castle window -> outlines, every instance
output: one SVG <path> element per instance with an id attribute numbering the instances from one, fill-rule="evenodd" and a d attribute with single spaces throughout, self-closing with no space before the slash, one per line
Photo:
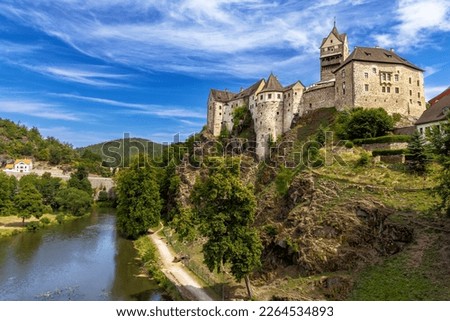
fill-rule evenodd
<path id="1" fill-rule="evenodd" d="M 418 100 L 418 105 L 421 106 L 422 105 L 420 100 L 419 102 Z"/>
<path id="2" fill-rule="evenodd" d="M 410 103 L 412 104 L 412 99 L 410 99 Z"/>
<path id="3" fill-rule="evenodd" d="M 312 108 L 312 103 L 311 104 L 310 102 L 309 107 Z"/>
<path id="4" fill-rule="evenodd" d="M 294 95 L 297 95 L 297 92 L 295 92 Z"/>
<path id="5" fill-rule="evenodd" d="M 397 74 L 394 75 L 394 80 L 397 81 L 399 81 L 399 75 Z"/>
<path id="6" fill-rule="evenodd" d="M 372 71 L 375 75 L 377 72 L 376 68 L 372 68 Z"/>
<path id="7" fill-rule="evenodd" d="M 284 98 L 288 97 L 286 96 L 288 95 L 284 94 Z"/>
<path id="8" fill-rule="evenodd" d="M 386 81 L 386 73 L 381 73 L 382 79 L 384 81 Z"/>
<path id="9" fill-rule="evenodd" d="M 421 81 L 417 80 L 417 86 L 420 86 L 420 82 Z"/>
<path id="10" fill-rule="evenodd" d="M 341 73 L 341 77 L 344 78 L 345 76 L 345 69 L 342 69 Z"/>
<path id="11" fill-rule="evenodd" d="M 413 83 L 412 82 L 412 78 L 410 76 L 409 78 L 409 84 Z"/>
<path id="12" fill-rule="evenodd" d="M 385 93 L 386 91 L 386 87 L 383 86 L 382 88 L 382 92 Z"/>
<path id="13" fill-rule="evenodd" d="M 399 94 L 399 87 L 395 87 L 395 93 Z"/>
<path id="14" fill-rule="evenodd" d="M 386 89 L 387 93 L 390 93 L 390 87 L 387 87 Z"/>
<path id="15" fill-rule="evenodd" d="M 343 95 L 345 95 L 345 91 L 346 87 L 345 82 L 343 82 L 342 87 Z"/>
<path id="16" fill-rule="evenodd" d="M 271 99 L 272 98 L 272 94 L 268 94 L 268 99 Z"/>
<path id="17" fill-rule="evenodd" d="M 366 84 L 364 86 L 366 92 L 369 91 L 369 86 L 370 85 Z"/>
<path id="18" fill-rule="evenodd" d="M 222 115 L 222 113 L 219 113 L 219 115 Z"/>
<path id="19" fill-rule="evenodd" d="M 262 121 L 260 121 L 260 125 L 262 125 Z"/>
<path id="20" fill-rule="evenodd" d="M 279 115 L 279 112 L 277 112 L 277 115 Z"/>
<path id="21" fill-rule="evenodd" d="M 364 74 L 365 79 L 366 78 L 367 79 L 369 75 L 366 71 Z"/>
<path id="22" fill-rule="evenodd" d="M 281 94 L 277 94 L 277 98 L 280 99 L 281 98 Z"/>
<path id="23" fill-rule="evenodd" d="M 219 106 L 219 110 L 223 109 L 222 108 L 222 106 Z"/>
<path id="24" fill-rule="evenodd" d="M 418 98 L 422 97 L 421 96 L 419 91 L 418 94 Z"/>
<path id="25" fill-rule="evenodd" d="M 387 75 L 387 80 L 390 81 L 391 81 L 391 75 L 389 72 Z"/>
<path id="26" fill-rule="evenodd" d="M 410 90 L 410 96 L 412 96 L 412 90 Z"/>
<path id="27" fill-rule="evenodd" d="M 263 95 L 260 95 L 260 100 L 263 100 Z"/>

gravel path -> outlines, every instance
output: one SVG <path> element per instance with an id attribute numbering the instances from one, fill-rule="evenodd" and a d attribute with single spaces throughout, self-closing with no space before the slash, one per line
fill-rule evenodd
<path id="1" fill-rule="evenodd" d="M 174 263 L 174 257 L 167 245 L 165 240 L 163 239 L 155 232 L 149 236 L 157 248 L 159 252 L 161 260 L 163 273 L 175 284 L 184 298 L 197 301 L 213 301 L 214 299 L 208 295 L 206 291 L 202 287 L 190 274 L 185 266 L 180 262 Z"/>

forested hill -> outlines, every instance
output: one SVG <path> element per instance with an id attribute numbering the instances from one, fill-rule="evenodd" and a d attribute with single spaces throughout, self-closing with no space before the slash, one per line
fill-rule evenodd
<path id="1" fill-rule="evenodd" d="M 113 152 L 122 155 L 126 154 L 131 157 L 140 153 L 144 154 L 153 155 L 153 157 L 161 157 L 164 146 L 147 139 L 142 138 L 132 137 L 133 138 L 118 139 L 100 143 L 87 146 L 81 148 L 77 148 L 77 151 L 81 154 L 88 152 L 102 157 L 103 160 L 107 160 L 107 156 L 106 154 L 108 149 Z"/>
<path id="2" fill-rule="evenodd" d="M 5 162 L 11 159 L 27 157 L 31 157 L 38 161 L 48 161 L 51 165 L 68 164 L 73 162 L 77 157 L 77 153 L 70 144 L 64 143 L 53 137 L 44 138 L 36 127 L 30 129 L 23 125 L 15 123 L 9 120 L 0 118 L 0 164 Z"/>

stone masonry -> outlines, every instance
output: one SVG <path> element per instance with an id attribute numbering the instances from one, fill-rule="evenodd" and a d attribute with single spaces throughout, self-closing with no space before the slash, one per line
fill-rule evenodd
<path id="1" fill-rule="evenodd" d="M 358 107 L 369 108 L 383 108 L 390 114 L 398 113 L 413 123 L 425 109 L 423 70 L 397 55 L 392 49 L 356 47 L 353 52 L 349 54 L 347 35 L 339 33 L 335 25 L 328 36 L 323 39 L 320 49 L 320 81 L 306 88 L 299 80 L 291 85 L 283 87 L 272 73 L 267 80 L 263 79 L 236 94 L 226 90 L 211 89 L 208 99 L 207 110 L 208 108 L 207 124 L 208 130 L 215 136 L 219 136 L 222 130 L 226 129 L 231 132 L 233 128 L 233 112 L 237 107 L 246 106 L 251 112 L 256 135 L 256 153 L 261 159 L 267 156 L 269 142 L 275 141 L 284 133 L 290 129 L 294 118 L 302 117 L 306 113 L 322 108 L 335 107 L 339 111 Z"/>

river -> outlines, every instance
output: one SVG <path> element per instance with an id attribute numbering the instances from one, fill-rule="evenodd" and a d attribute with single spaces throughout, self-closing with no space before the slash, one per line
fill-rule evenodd
<path id="1" fill-rule="evenodd" d="M 91 215 L 72 221 L 66 222 L 60 226 L 50 227 L 34 232 L 26 232 L 10 237 L 0 239 L 0 300 L 147 300 L 156 301 L 166 299 L 155 283 L 142 275 L 139 263 L 136 259 L 136 252 L 131 241 L 121 238 L 117 233 L 115 227 L 115 216 L 112 210 L 97 210 Z"/>

